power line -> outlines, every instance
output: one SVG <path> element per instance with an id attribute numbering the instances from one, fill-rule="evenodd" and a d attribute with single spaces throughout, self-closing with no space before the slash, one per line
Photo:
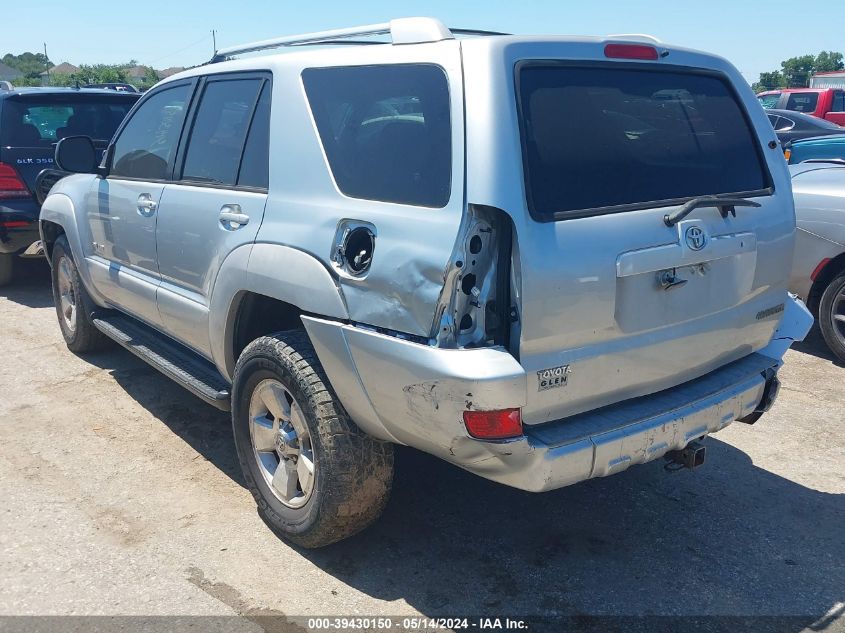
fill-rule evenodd
<path id="1" fill-rule="evenodd" d="M 204 35 L 203 37 L 196 41 L 180 49 L 160 57 L 149 62 L 151 65 L 163 59 L 167 59 L 196 46 L 201 43 L 206 42 L 209 37 L 208 35 Z"/>

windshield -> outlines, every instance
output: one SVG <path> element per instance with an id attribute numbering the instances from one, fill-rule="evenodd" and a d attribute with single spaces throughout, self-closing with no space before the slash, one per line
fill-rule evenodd
<path id="1" fill-rule="evenodd" d="M 0 145 L 23 147 L 48 147 L 65 137 L 81 135 L 100 141 L 108 141 L 138 97 L 138 95 L 105 96 L 88 94 L 48 95 L 28 94 L 8 99 L 3 103 L 0 121 Z"/>
<path id="2" fill-rule="evenodd" d="M 718 75 L 609 67 L 581 67 L 545 62 L 523 64 L 518 75 L 526 186 L 530 212 L 540 216 L 591 214 L 635 206 L 659 206 L 654 203 L 684 199 L 705 195 L 750 193 L 768 189 L 770 180 L 762 162 L 758 139 L 728 83 Z"/>

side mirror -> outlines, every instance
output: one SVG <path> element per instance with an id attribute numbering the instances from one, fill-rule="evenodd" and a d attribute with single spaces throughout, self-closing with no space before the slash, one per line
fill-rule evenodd
<path id="1" fill-rule="evenodd" d="M 93 141 L 88 136 L 72 136 L 59 140 L 55 150 L 55 162 L 57 167 L 62 170 L 75 173 L 97 173 L 99 165 L 97 154 Z"/>

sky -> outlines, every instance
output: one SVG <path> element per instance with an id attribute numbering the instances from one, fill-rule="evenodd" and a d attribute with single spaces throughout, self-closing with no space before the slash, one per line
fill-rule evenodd
<path id="1" fill-rule="evenodd" d="M 142 2 L 75 0 L 0 0 L 0 12 L 4 17 L 0 38 L 0 54 L 43 51 L 44 42 L 53 63 L 120 63 L 133 59 L 158 69 L 197 64 L 210 59 L 213 48 L 211 30 L 216 30 L 218 48 L 283 35 L 387 21 L 394 17 L 433 16 L 453 27 L 486 29 L 521 34 L 600 35 L 618 33 L 648 33 L 666 42 L 720 54 L 733 62 L 750 82 L 756 81 L 760 72 L 778 69 L 782 60 L 797 55 L 828 50 L 845 51 L 845 31 L 842 27 L 841 0 L 805 0 L 800 3 L 782 0 L 701 0 L 694 2 L 659 0 L 514 0 L 509 2 L 470 0 L 355 0 L 351 1 L 227 0 L 146 0 Z"/>

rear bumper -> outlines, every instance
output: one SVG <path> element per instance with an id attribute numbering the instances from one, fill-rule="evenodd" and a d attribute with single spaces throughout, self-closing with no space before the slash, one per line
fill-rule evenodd
<path id="1" fill-rule="evenodd" d="M 17 254 L 23 252 L 34 242 L 40 239 L 38 225 L 39 206 L 34 199 L 24 199 L 22 200 L 12 200 L 0 201 L 0 254 Z M 6 226 L 7 223 L 13 223 L 12 226 Z M 27 223 L 19 227 L 19 223 Z"/>
<path id="2" fill-rule="evenodd" d="M 769 347 L 694 380 L 660 392 L 549 423 L 525 427 L 525 435 L 501 442 L 480 441 L 469 436 L 463 424 L 463 412 L 469 409 L 491 410 L 525 406 L 529 377 L 512 355 L 501 349 L 446 350 L 419 345 L 357 327 L 306 317 L 302 319 L 334 390 L 354 420 L 370 435 L 422 449 L 486 478 L 529 491 L 547 491 L 591 478 L 615 474 L 633 465 L 657 459 L 670 450 L 681 450 L 689 443 L 759 411 L 765 396 L 774 392 L 766 387 L 775 377 L 783 355 L 794 340 L 802 340 L 813 320 L 802 304 L 790 298 L 779 330 Z"/>

